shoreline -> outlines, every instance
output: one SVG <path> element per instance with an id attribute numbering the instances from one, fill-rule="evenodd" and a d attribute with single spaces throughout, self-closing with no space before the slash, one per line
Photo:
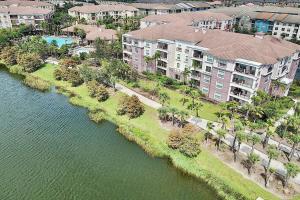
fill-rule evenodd
<path id="1" fill-rule="evenodd" d="M 146 152 L 152 157 L 166 158 L 171 161 L 172 165 L 184 173 L 192 176 L 207 184 L 221 199 L 252 199 L 257 198 L 259 193 L 262 198 L 267 199 L 280 199 L 277 195 L 271 193 L 265 190 L 252 181 L 241 178 L 241 183 L 250 181 L 251 182 L 243 189 L 247 191 L 242 192 L 235 188 L 229 181 L 219 177 L 216 173 L 211 172 L 209 166 L 205 167 L 201 167 L 201 160 L 190 159 L 175 151 L 168 148 L 167 145 L 153 135 L 150 131 L 144 130 L 126 121 L 122 121 L 122 117 L 117 117 L 107 111 L 105 107 L 98 102 L 89 104 L 85 96 L 81 96 L 76 88 L 68 87 L 68 84 L 60 81 L 47 80 L 40 74 L 33 73 L 33 75 L 45 81 L 49 81 L 51 85 L 62 89 L 63 91 L 56 90 L 55 92 L 60 93 L 69 97 L 69 102 L 74 105 L 86 108 L 89 110 L 101 109 L 105 111 L 104 114 L 101 112 L 105 119 L 115 124 L 119 127 L 117 131 L 130 141 L 137 143 Z M 204 148 L 200 154 L 201 155 L 205 154 L 213 160 L 217 158 L 206 150 Z M 228 166 L 223 163 L 220 163 L 222 169 L 227 170 Z M 248 185 L 255 186 L 254 188 L 249 188 Z M 261 191 L 256 192 L 259 187 Z M 241 176 L 238 172 L 234 172 L 240 176 Z M 52 69 L 56 66 L 52 65 Z M 114 98 L 114 95 L 109 98 Z M 219 160 L 215 162 L 222 162 Z M 144 113 L 145 116 L 148 113 Z"/>

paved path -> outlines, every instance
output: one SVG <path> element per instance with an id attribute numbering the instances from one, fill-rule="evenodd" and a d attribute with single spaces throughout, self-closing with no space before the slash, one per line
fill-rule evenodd
<path id="1" fill-rule="evenodd" d="M 153 100 L 150 99 L 142 95 L 141 95 L 134 91 L 120 84 L 116 83 L 116 89 L 130 96 L 135 95 L 138 97 L 141 102 L 148 106 L 153 108 L 158 109 L 162 107 L 162 105 Z"/>
<path id="2" fill-rule="evenodd" d="M 162 107 L 162 105 L 153 100 L 150 99 L 122 85 L 117 83 L 116 85 L 116 89 L 130 96 L 135 95 L 139 98 L 141 102 L 148 106 L 153 108 L 158 109 Z M 209 121 L 201 118 L 191 117 L 187 120 L 190 123 L 195 125 L 205 130 L 207 130 L 207 122 Z M 286 171 L 282 162 L 276 160 L 272 160 L 271 165 L 272 168 L 276 169 L 277 173 L 282 174 L 280 175 L 285 175 Z M 261 165 L 266 166 L 268 162 L 268 156 L 262 152 L 255 149 L 254 152 L 255 153 L 259 156 L 261 160 Z M 241 153 L 245 155 L 250 154 L 248 153 L 252 150 L 250 146 L 244 143 L 241 144 L 240 153 Z M 224 140 L 223 141 L 226 145 L 232 146 L 234 138 L 231 134 L 227 134 Z M 212 132 L 213 135 L 216 135 L 216 130 L 222 126 L 218 123 L 214 122 L 214 129 Z M 299 173 L 297 177 L 293 179 L 294 182 L 300 185 L 300 175 Z M 294 109 L 290 109 L 286 115 L 293 115 L 294 113 Z M 271 139 L 270 138 L 269 143 L 270 144 L 274 144 L 278 145 L 278 142 Z M 285 145 L 281 145 L 281 148 L 284 148 L 289 152 L 291 148 Z M 283 118 L 276 122 L 276 126 L 280 125 L 281 121 L 282 123 Z"/>

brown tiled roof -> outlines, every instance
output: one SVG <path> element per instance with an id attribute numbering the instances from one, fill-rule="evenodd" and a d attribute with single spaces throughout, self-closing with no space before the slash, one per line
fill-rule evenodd
<path id="1" fill-rule="evenodd" d="M 211 21 L 215 20 L 217 21 L 232 20 L 232 18 L 222 13 L 214 13 L 207 11 L 202 11 L 200 12 L 189 12 L 176 14 L 156 15 L 151 15 L 144 18 L 140 21 L 154 22 L 159 23 L 182 23 L 191 24 L 192 22 L 199 21 Z"/>
<path id="2" fill-rule="evenodd" d="M 5 13 L 13 15 L 46 15 L 51 13 L 53 11 L 48 9 L 43 9 L 31 7 L 26 7 L 20 6 L 18 7 L 0 8 L 0 13 Z"/>
<path id="3" fill-rule="evenodd" d="M 256 17 L 258 19 L 269 20 L 267 19 L 273 18 L 271 17 L 275 14 L 273 13 L 271 13 L 261 12 L 257 14 Z"/>
<path id="4" fill-rule="evenodd" d="M 73 33 L 75 28 L 78 28 L 84 30 L 86 34 L 86 39 L 92 41 L 93 41 L 97 38 L 103 39 L 104 40 L 108 40 L 117 39 L 117 31 L 110 29 L 106 29 L 102 26 L 91 25 L 77 24 L 79 25 L 75 25 L 62 29 L 63 32 L 68 32 Z"/>
<path id="5" fill-rule="evenodd" d="M 7 0 L 5 1 L 0 1 L 0 6 L 10 6 L 16 4 L 19 6 L 31 6 L 35 7 L 44 6 L 52 6 L 52 4 L 46 2 L 38 1 L 34 1 L 18 0 Z"/>
<path id="6" fill-rule="evenodd" d="M 223 31 L 219 30 L 202 30 L 196 29 L 191 26 L 187 26 L 184 24 L 165 24 L 163 25 L 155 26 L 127 33 L 134 38 L 144 40 L 156 40 L 160 39 L 175 40 L 179 40 L 193 43 L 201 47 L 208 48 L 208 52 L 217 57 L 228 60 L 245 59 L 265 64 L 272 64 L 276 63 L 278 59 L 288 56 L 297 51 L 300 51 L 300 46 L 290 42 L 270 36 L 264 36 L 263 39 L 249 35 Z"/>
<path id="7" fill-rule="evenodd" d="M 92 5 L 76 6 L 68 10 L 71 11 L 75 11 L 85 13 L 95 13 L 100 12 L 117 11 L 137 11 L 137 9 L 135 7 L 121 4 L 118 4 L 114 5 Z"/>

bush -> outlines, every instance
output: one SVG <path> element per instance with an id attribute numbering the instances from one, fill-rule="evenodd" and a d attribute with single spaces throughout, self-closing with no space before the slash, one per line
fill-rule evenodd
<path id="1" fill-rule="evenodd" d="M 97 81 L 95 80 L 87 82 L 87 86 L 89 93 L 90 97 L 94 97 L 92 98 L 96 97 L 97 93 L 97 88 L 99 85 Z"/>
<path id="2" fill-rule="evenodd" d="M 102 110 L 98 109 L 90 111 L 89 110 L 89 114 L 88 114 L 90 119 L 96 123 L 99 123 L 103 121 L 104 119 L 104 114 Z"/>
<path id="3" fill-rule="evenodd" d="M 14 65 L 9 68 L 10 73 L 17 74 L 22 74 L 24 71 L 23 67 L 19 65 Z"/>
<path id="4" fill-rule="evenodd" d="M 69 80 L 67 81 L 71 82 L 72 86 L 72 87 L 76 87 L 80 85 L 84 82 L 80 75 L 79 71 L 75 70 L 68 70 L 69 72 Z"/>
<path id="5" fill-rule="evenodd" d="M 119 104 L 119 108 L 117 111 L 118 114 L 121 115 L 127 114 L 129 117 L 130 118 L 136 118 L 143 114 L 145 110 L 143 105 L 140 101 L 137 96 L 133 95 L 132 97 L 126 96 L 124 96 L 121 100 Z"/>
<path id="6" fill-rule="evenodd" d="M 63 73 L 62 69 L 58 68 L 56 70 L 55 68 L 54 75 L 55 79 L 58 80 L 63 80 Z"/>
<path id="7" fill-rule="evenodd" d="M 81 63 L 77 60 L 72 58 L 65 58 L 67 59 L 63 59 L 59 62 L 59 66 L 65 68 L 74 68 L 79 64 Z"/>
<path id="8" fill-rule="evenodd" d="M 32 88 L 37 89 L 41 91 L 45 91 L 49 90 L 51 85 L 50 84 L 50 83 L 39 78 L 31 75 L 29 73 L 25 78 L 23 82 L 24 82 L 24 84 Z"/>
<path id="9" fill-rule="evenodd" d="M 168 146 L 173 149 L 177 149 L 183 154 L 188 157 L 196 157 L 201 151 L 201 144 L 202 138 L 200 134 L 198 134 L 198 129 L 194 126 L 190 124 L 189 124 L 184 127 L 185 128 L 173 130 L 170 132 L 167 142 Z"/>
<path id="10" fill-rule="evenodd" d="M 16 47 L 12 47 L 9 46 L 5 47 L 1 50 L 0 59 L 4 61 L 5 64 L 10 65 L 15 65 L 17 62 L 17 49 Z"/>
<path id="11" fill-rule="evenodd" d="M 24 54 L 20 54 L 17 59 L 17 63 L 22 66 L 25 72 L 31 73 L 37 70 L 41 66 L 42 62 L 40 56 L 36 53 L 22 53 Z"/>
<path id="12" fill-rule="evenodd" d="M 197 134 L 193 134 L 191 135 L 187 135 L 187 136 L 183 138 L 182 143 L 179 147 L 179 151 L 188 157 L 196 157 L 201 151 L 201 142 L 200 138 L 195 135 Z"/>
<path id="13" fill-rule="evenodd" d="M 96 97 L 98 101 L 102 101 L 100 102 L 107 100 L 109 98 L 109 94 L 106 88 L 102 85 L 100 85 L 97 89 Z"/>

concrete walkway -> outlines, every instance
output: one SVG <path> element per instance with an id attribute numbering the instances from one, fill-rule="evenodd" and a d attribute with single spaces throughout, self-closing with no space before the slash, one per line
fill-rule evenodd
<path id="1" fill-rule="evenodd" d="M 140 101 L 146 105 L 155 109 L 159 109 L 163 106 L 157 102 L 137 93 L 137 92 L 134 91 L 122 85 L 117 83 L 116 85 L 116 89 L 130 96 L 135 95 L 139 98 Z M 207 130 L 207 126 L 208 120 L 207 120 L 200 118 L 193 117 L 193 116 L 186 120 L 188 121 L 188 122 L 197 126 L 205 130 Z M 276 160 L 272 160 L 271 165 L 272 168 L 276 169 L 277 173 L 282 174 L 280 175 L 285 175 L 286 171 L 282 162 Z M 262 166 L 266 166 L 268 162 L 268 156 L 262 152 L 256 149 L 254 151 L 255 155 L 256 154 L 260 157 Z M 247 155 L 251 152 L 251 147 L 245 143 L 241 143 L 240 153 Z M 224 140 L 223 141 L 226 145 L 232 146 L 234 138 L 231 134 L 227 134 Z M 295 110 L 291 109 L 287 112 L 287 114 L 286 115 L 276 122 L 276 126 L 279 126 L 283 120 L 284 117 L 289 115 L 293 115 Z M 212 132 L 213 135 L 216 135 L 216 130 L 221 126 L 219 123 L 213 122 L 215 128 Z M 294 182 L 300 185 L 300 174 L 298 174 L 298 176 L 293 179 Z M 288 152 L 290 152 L 290 147 L 285 145 L 281 145 L 281 149 L 283 149 Z M 271 139 L 270 138 L 269 143 L 269 144 L 273 144 L 278 145 L 278 142 Z M 297 150 L 295 154 L 299 155 Z M 263 138 L 264 137 L 258 134 L 259 136 Z"/>
<path id="2" fill-rule="evenodd" d="M 130 96 L 135 95 L 138 97 L 141 102 L 148 106 L 153 108 L 158 109 L 162 107 L 162 105 L 153 100 L 150 99 L 142 95 L 141 95 L 134 91 L 120 84 L 116 83 L 116 89 Z"/>

